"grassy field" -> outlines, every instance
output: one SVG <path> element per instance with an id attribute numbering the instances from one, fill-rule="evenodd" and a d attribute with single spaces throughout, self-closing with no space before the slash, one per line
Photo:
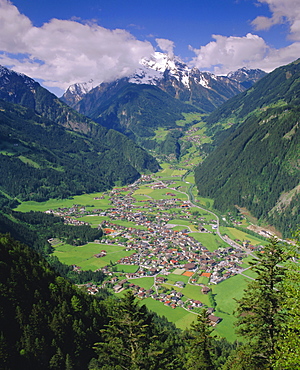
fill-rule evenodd
<path id="1" fill-rule="evenodd" d="M 198 193 L 196 188 L 194 186 L 193 193 L 195 197 L 196 201 L 198 201 L 199 205 L 204 207 L 208 209 L 212 209 L 214 201 L 212 199 L 206 198 L 201 197 L 197 195 Z M 195 194 L 194 192 L 195 190 Z"/>
<path id="2" fill-rule="evenodd" d="M 154 284 L 154 277 L 141 277 L 143 278 L 133 279 L 127 279 L 132 283 L 138 285 L 141 287 L 145 288 L 147 290 L 151 288 Z"/>
<path id="3" fill-rule="evenodd" d="M 118 261 L 119 259 L 130 255 L 135 252 L 129 251 L 125 251 L 125 248 L 117 245 L 112 245 L 93 243 L 89 243 L 83 246 L 73 246 L 66 244 L 62 244 L 55 246 L 54 255 L 58 257 L 60 261 L 69 265 L 75 264 L 80 267 L 84 270 L 95 270 L 110 264 L 111 260 L 114 263 Z M 107 252 L 106 256 L 99 258 L 94 257 L 94 254 L 100 253 L 101 250 L 105 250 Z"/>
<path id="4" fill-rule="evenodd" d="M 268 243 L 269 242 L 248 234 L 240 230 L 230 227 L 220 227 L 220 230 L 222 234 L 226 234 L 225 233 L 232 239 L 238 239 L 242 241 L 249 240 L 251 244 L 256 245 L 267 245 Z"/>
<path id="5" fill-rule="evenodd" d="M 189 278 L 190 277 L 181 275 L 173 274 L 169 274 L 167 277 L 167 283 L 172 284 L 176 283 L 177 281 L 181 281 L 185 283 L 187 283 L 189 279 Z"/>
<path id="6" fill-rule="evenodd" d="M 167 317 L 169 321 L 174 323 L 177 327 L 183 330 L 189 327 L 194 320 L 198 319 L 196 315 L 185 310 L 185 309 L 178 307 L 175 310 L 170 307 L 166 306 L 161 302 L 155 300 L 151 298 L 147 298 L 142 301 L 142 304 L 145 304 L 149 310 L 157 313 L 158 315 Z"/>
<path id="7" fill-rule="evenodd" d="M 194 299 L 200 301 L 210 307 L 209 296 L 202 293 L 201 291 L 201 287 L 199 286 L 197 286 L 188 284 L 180 291 L 188 298 Z"/>
<path id="8" fill-rule="evenodd" d="M 173 219 L 169 221 L 168 220 L 168 224 L 174 224 L 182 226 L 183 225 L 189 226 L 191 225 L 191 221 L 189 220 L 183 219 L 179 219 L 175 218 Z"/>
<path id="9" fill-rule="evenodd" d="M 102 216 L 90 215 L 86 215 L 88 216 L 78 217 L 77 218 L 78 220 L 83 221 L 89 223 L 92 227 L 96 227 L 104 220 L 109 220 L 109 217 L 107 216 Z"/>
<path id="10" fill-rule="evenodd" d="M 28 212 L 32 210 L 35 211 L 41 211 L 43 212 L 49 209 L 66 208 L 72 207 L 74 204 L 83 205 L 87 207 L 91 207 L 91 209 L 96 208 L 106 209 L 111 207 L 107 196 L 105 197 L 106 199 L 95 200 L 94 197 L 101 197 L 104 193 L 94 193 L 92 194 L 85 194 L 66 199 L 51 199 L 45 202 L 38 202 L 32 201 L 22 202 L 15 210 L 23 212 Z"/>
<path id="11" fill-rule="evenodd" d="M 234 326 L 235 318 L 233 313 L 237 306 L 235 299 L 239 299 L 243 296 L 243 292 L 250 280 L 241 275 L 237 275 L 224 281 L 219 284 L 211 286 L 214 297 L 217 304 L 216 309 L 214 314 L 224 319 L 217 325 L 215 330 L 217 334 L 222 337 L 226 337 L 229 341 L 233 341 L 239 339 L 234 331 Z"/>
<path id="12" fill-rule="evenodd" d="M 130 273 L 134 273 L 138 270 L 139 266 L 137 265 L 131 265 L 117 264 L 116 267 L 117 267 L 117 271 L 119 272 Z"/>
<path id="13" fill-rule="evenodd" d="M 228 246 L 225 242 L 220 239 L 217 235 L 210 233 L 197 233 L 193 232 L 195 233 L 191 233 L 188 235 L 194 237 L 197 241 L 201 242 L 209 251 L 213 251 L 221 246 L 221 247 L 225 247 Z"/>

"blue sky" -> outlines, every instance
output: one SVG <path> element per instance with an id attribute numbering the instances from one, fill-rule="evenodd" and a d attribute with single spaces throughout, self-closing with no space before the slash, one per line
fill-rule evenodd
<path id="1" fill-rule="evenodd" d="M 224 74 L 242 67 L 259 68 L 270 71 L 279 66 L 290 62 L 300 57 L 300 0 L 128 0 L 58 0 L 0 0 L 0 63 L 17 71 L 22 72 L 42 82 L 44 86 L 59 94 L 71 84 L 77 82 L 84 82 L 92 79 L 98 83 L 129 75 L 138 65 L 139 59 L 156 51 L 162 51 L 177 55 L 191 66 L 218 74 Z"/>

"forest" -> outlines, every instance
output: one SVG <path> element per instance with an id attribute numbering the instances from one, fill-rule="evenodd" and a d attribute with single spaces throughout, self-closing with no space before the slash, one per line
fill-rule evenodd
<path id="1" fill-rule="evenodd" d="M 284 237 L 290 237 L 300 223 L 299 212 L 299 199 L 298 186 L 300 179 L 300 175 L 298 163 L 299 133 L 299 93 L 300 69 L 299 60 L 286 66 L 280 67 L 265 77 L 246 92 L 232 98 L 206 118 L 207 128 L 207 133 L 213 136 L 213 142 L 205 147 L 208 156 L 195 170 L 195 180 L 200 195 L 214 198 L 214 207 L 222 212 L 231 211 L 237 206 L 246 208 L 261 222 L 271 224 L 281 231 Z"/>
<path id="2" fill-rule="evenodd" d="M 85 192 L 102 191 L 112 187 L 116 183 L 123 185 L 136 180 L 140 176 L 140 172 L 148 171 L 155 172 L 160 167 L 155 159 L 124 136 L 116 131 L 103 129 L 99 126 L 95 128 L 94 139 L 81 133 L 72 132 L 27 108 L 0 101 L 0 166 L 5 176 L 0 177 L 0 189 L 9 196 L 21 200 L 31 200 L 42 201 L 52 198 L 64 198 Z"/>
<path id="3" fill-rule="evenodd" d="M 89 270 L 78 273 L 74 272 L 72 267 L 60 262 L 57 257 L 52 254 L 53 248 L 48 241 L 54 235 L 63 241 L 72 245 L 82 245 L 100 238 L 103 233 L 101 229 L 99 230 L 86 225 L 77 226 L 64 224 L 64 220 L 60 217 L 57 217 L 52 214 L 46 214 L 42 212 L 28 212 L 26 213 L 13 211 L 7 208 L 5 208 L 3 213 L 0 214 L 0 233 L 8 233 L 17 240 L 29 246 L 46 259 L 53 269 L 61 276 L 65 277 L 74 284 L 80 284 L 88 282 L 92 282 L 101 283 L 105 277 L 102 271 L 93 271 Z"/>
<path id="4" fill-rule="evenodd" d="M 53 272 L 50 266 L 42 257 L 29 247 L 16 241 L 7 234 L 0 234 L 1 267 L 0 272 L 0 295 L 1 299 L 0 314 L 0 364 L 2 370 L 19 369 L 75 369 L 114 370 L 126 369 L 145 370 L 157 369 L 194 370 L 254 370 L 261 369 L 272 370 L 297 369 L 300 362 L 299 337 L 299 266 L 294 259 L 298 247 L 289 247 L 282 245 L 275 239 L 270 240 L 263 253 L 259 253 L 253 261 L 253 270 L 257 272 L 257 278 L 248 285 L 242 298 L 236 302 L 237 330 L 241 337 L 241 342 L 229 343 L 224 339 L 215 337 L 204 309 L 189 329 L 182 332 L 162 318 L 151 312 L 128 290 L 120 300 L 112 296 L 96 299 L 74 286 L 69 281 Z"/>

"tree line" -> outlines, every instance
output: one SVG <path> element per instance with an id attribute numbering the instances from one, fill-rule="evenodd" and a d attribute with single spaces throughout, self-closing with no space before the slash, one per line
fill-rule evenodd
<path id="1" fill-rule="evenodd" d="M 299 283 L 298 246 L 286 247 L 273 238 L 251 264 L 258 277 L 245 288 L 243 297 L 237 301 L 237 308 L 235 314 L 237 318 L 236 327 L 242 343 L 230 343 L 214 336 L 205 309 L 198 317 L 191 327 L 183 332 L 151 312 L 134 297 L 130 290 L 120 299 L 110 296 L 100 301 L 79 290 L 69 282 L 52 271 L 50 265 L 30 248 L 17 242 L 8 235 L 1 234 L 0 238 L 1 258 L 0 281 L 1 308 L 0 313 L 0 356 L 2 369 L 16 369 L 20 368 L 118 370 L 122 369 L 139 370 L 166 369 L 179 370 L 297 370 L 300 364 Z"/>

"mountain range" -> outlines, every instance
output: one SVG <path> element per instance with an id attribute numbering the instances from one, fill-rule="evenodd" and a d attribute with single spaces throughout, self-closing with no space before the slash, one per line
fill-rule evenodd
<path id="1" fill-rule="evenodd" d="M 89 117 L 103 126 L 115 129 L 123 133 L 145 148 L 155 148 L 155 142 L 148 140 L 153 138 L 158 127 L 162 127 L 168 130 L 178 128 L 176 121 L 183 119 L 183 114 L 194 112 L 206 114 L 210 112 L 227 100 L 246 89 L 245 85 L 253 85 L 254 82 L 263 77 L 266 73 L 260 70 L 248 70 L 244 68 L 227 76 L 217 76 L 207 72 L 202 72 L 195 68 L 191 68 L 177 57 L 170 57 L 166 54 L 156 52 L 150 59 L 141 60 L 139 69 L 131 76 L 108 83 L 102 83 L 94 88 L 91 80 L 89 83 L 77 84 L 70 86 L 61 99 L 83 115 Z M 160 145 L 156 150 L 162 150 Z"/>
<path id="2" fill-rule="evenodd" d="M 138 85 L 142 84 L 156 86 L 167 93 L 171 96 L 183 102 L 191 104 L 206 113 L 211 112 L 229 98 L 241 92 L 250 87 L 258 80 L 266 75 L 264 71 L 257 69 L 251 69 L 243 68 L 230 73 L 226 76 L 218 76 L 208 72 L 203 72 L 196 68 L 191 68 L 178 57 L 156 52 L 149 58 L 145 58 L 140 61 L 140 68 L 133 74 L 127 78 L 122 79 L 122 83 L 126 82 L 130 84 Z M 91 81 L 87 83 L 75 84 L 69 87 L 62 97 L 62 100 L 79 111 L 84 108 L 76 104 L 93 91 L 93 83 Z M 114 81 L 110 84 L 100 84 L 96 89 L 111 89 L 112 86 L 120 83 L 120 80 Z"/>

